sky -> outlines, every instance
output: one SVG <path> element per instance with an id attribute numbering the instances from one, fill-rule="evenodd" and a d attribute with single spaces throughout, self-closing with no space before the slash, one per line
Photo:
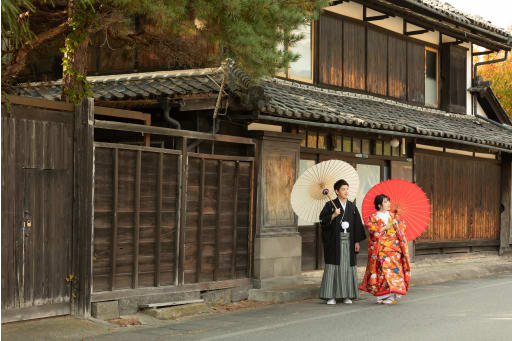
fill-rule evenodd
<path id="1" fill-rule="evenodd" d="M 478 15 L 498 26 L 505 28 L 512 26 L 512 1 L 510 0 L 440 0 L 448 3 L 454 7 L 463 11 L 469 14 Z"/>

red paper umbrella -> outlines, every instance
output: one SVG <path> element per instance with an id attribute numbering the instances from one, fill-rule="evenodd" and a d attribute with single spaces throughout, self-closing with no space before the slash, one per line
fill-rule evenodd
<path id="1" fill-rule="evenodd" d="M 397 212 L 405 223 L 407 227 L 406 230 L 407 241 L 411 241 L 418 237 L 426 229 L 429 224 L 431 210 L 429 201 L 426 195 L 420 187 L 408 181 L 400 179 L 392 179 L 380 183 L 371 188 L 364 197 L 362 204 L 362 210 L 363 220 L 366 225 L 369 217 L 376 212 L 374 204 L 374 200 L 377 195 L 384 194 L 390 198 L 392 212 Z"/>

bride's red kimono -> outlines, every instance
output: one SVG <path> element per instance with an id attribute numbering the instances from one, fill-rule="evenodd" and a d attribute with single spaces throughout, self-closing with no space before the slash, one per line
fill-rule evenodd
<path id="1" fill-rule="evenodd" d="M 360 286 L 360 290 L 366 291 L 376 296 L 380 296 L 394 293 L 402 295 L 406 294 L 409 287 L 410 277 L 410 273 L 409 256 L 407 242 L 405 236 L 405 223 L 400 219 L 399 215 L 390 212 L 390 218 L 394 227 L 384 231 L 386 223 L 378 217 L 376 213 L 370 216 L 368 220 L 367 225 L 369 232 L 368 263 L 364 277 Z"/>

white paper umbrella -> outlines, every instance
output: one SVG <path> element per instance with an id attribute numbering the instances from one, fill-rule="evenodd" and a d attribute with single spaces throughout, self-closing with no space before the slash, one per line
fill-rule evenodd
<path id="1" fill-rule="evenodd" d="M 357 194 L 359 185 L 359 178 L 356 170 L 349 163 L 339 160 L 329 160 L 317 164 L 307 169 L 297 180 L 293 187 L 291 194 L 291 204 L 293 209 L 298 216 L 305 221 L 313 223 L 319 221 L 319 216 L 326 202 L 336 198 L 333 186 L 336 181 L 343 179 L 347 181 L 349 185 L 349 200 L 354 200 Z"/>

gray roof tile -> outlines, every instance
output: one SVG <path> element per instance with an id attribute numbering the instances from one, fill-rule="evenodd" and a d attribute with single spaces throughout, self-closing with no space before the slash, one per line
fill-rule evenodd
<path id="1" fill-rule="evenodd" d="M 262 111 L 274 116 L 289 117 L 306 121 L 316 121 L 340 124 L 342 130 L 342 125 L 361 126 L 384 130 L 399 131 L 421 135 L 444 137 L 476 142 L 483 145 L 498 146 L 512 150 L 512 128 L 491 123 L 473 116 L 448 113 L 444 111 L 406 104 L 373 96 L 321 88 L 302 84 L 292 81 L 274 79 L 262 83 L 268 101 Z"/>
<path id="2" fill-rule="evenodd" d="M 219 68 L 211 68 L 207 69 L 201 69 L 170 71 L 161 71 L 155 72 L 100 76 L 93 76 L 87 77 L 92 91 L 96 100 L 125 100 L 130 99 L 153 98 L 159 97 L 163 95 L 172 96 L 177 96 L 191 94 L 214 93 L 218 92 L 218 86 L 215 82 L 220 84 L 222 77 L 222 70 Z M 48 99 L 49 100 L 60 100 L 61 94 L 62 80 L 49 82 L 22 84 L 16 87 L 13 94 L 17 95 Z"/>
<path id="3" fill-rule="evenodd" d="M 493 24 L 489 21 L 478 15 L 469 14 L 454 7 L 449 3 L 438 0 L 411 0 L 413 1 L 427 6 L 443 14 L 451 17 L 462 23 L 474 25 L 480 27 L 502 34 L 502 35 L 511 37 L 512 33 L 509 32 L 503 28 Z"/>

